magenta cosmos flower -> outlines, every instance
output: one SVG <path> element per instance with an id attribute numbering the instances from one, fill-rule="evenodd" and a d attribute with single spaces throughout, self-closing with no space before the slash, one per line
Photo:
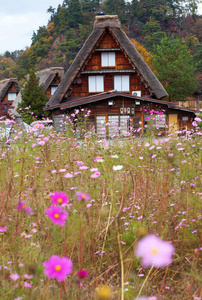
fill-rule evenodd
<path id="1" fill-rule="evenodd" d="M 69 202 L 69 200 L 65 193 L 66 192 L 54 192 L 51 196 L 52 204 L 57 204 L 55 205 L 59 204 L 61 205 L 64 204 L 68 204 Z"/>
<path id="2" fill-rule="evenodd" d="M 77 276 L 81 279 L 82 278 L 88 277 L 88 274 L 86 270 L 82 269 L 77 272 Z"/>
<path id="3" fill-rule="evenodd" d="M 2 226 L 4 227 L 0 226 L 0 232 L 5 232 L 7 230 L 7 226 Z"/>
<path id="4" fill-rule="evenodd" d="M 137 247 L 135 252 L 136 256 L 141 258 L 142 260 L 142 264 L 145 268 L 153 265 L 155 267 L 160 268 L 168 265 L 172 263 L 172 257 L 174 253 L 175 249 L 174 246 L 170 243 L 161 239 L 158 236 L 151 234 L 145 237 L 138 242 Z"/>
<path id="5" fill-rule="evenodd" d="M 93 172 L 95 173 L 91 174 L 91 178 L 96 178 L 100 176 L 100 172 L 96 171 L 98 172 Z"/>
<path id="6" fill-rule="evenodd" d="M 26 205 L 26 203 L 22 201 L 21 200 L 18 204 L 17 209 L 19 210 L 28 212 L 30 214 L 32 211 L 32 209 Z"/>
<path id="7" fill-rule="evenodd" d="M 90 195 L 88 193 L 84 193 L 84 192 L 78 191 L 77 194 L 78 201 L 79 200 L 87 201 L 90 200 Z"/>
<path id="8" fill-rule="evenodd" d="M 53 206 L 50 208 L 45 210 L 46 215 L 52 220 L 54 224 L 58 224 L 62 226 L 66 225 L 65 224 L 65 222 L 67 218 L 67 212 L 62 209 L 61 207 L 57 206 Z"/>
<path id="9" fill-rule="evenodd" d="M 72 273 L 73 262 L 69 258 L 65 257 L 60 258 L 59 256 L 55 255 L 54 255 L 50 257 L 49 260 L 44 262 L 43 265 L 45 268 L 44 272 L 50 279 L 52 278 L 56 278 L 57 281 L 61 281 L 65 280 L 66 276 Z"/>

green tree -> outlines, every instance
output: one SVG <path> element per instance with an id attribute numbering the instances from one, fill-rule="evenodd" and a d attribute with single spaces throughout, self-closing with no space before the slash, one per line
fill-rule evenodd
<path id="1" fill-rule="evenodd" d="M 102 2 L 101 9 L 107 14 L 116 14 L 118 15 L 121 22 L 124 23 L 126 22 L 126 4 L 124 0 L 105 0 Z"/>
<path id="2" fill-rule="evenodd" d="M 26 81 L 24 87 L 21 92 L 22 98 L 22 102 L 18 105 L 18 109 L 21 113 L 25 121 L 29 124 L 32 122 L 32 114 L 28 113 L 27 112 L 27 108 L 31 108 L 30 109 L 34 114 L 34 116 L 36 116 L 40 119 L 44 113 L 43 109 L 45 105 L 48 100 L 43 89 L 43 85 L 39 85 L 39 77 L 36 77 L 36 76 L 34 68 L 33 66 L 30 71 L 29 76 Z M 20 109 L 24 110 L 23 111 L 22 113 L 19 109 Z"/>
<path id="3" fill-rule="evenodd" d="M 169 101 L 180 100 L 186 100 L 186 97 L 194 92 L 198 84 L 194 77 L 196 70 L 192 57 L 191 53 L 186 43 L 178 38 L 174 39 L 168 37 L 164 37 L 161 41 L 160 45 L 157 45 L 154 52 L 153 64 L 158 74 L 157 75 L 159 79 L 165 88 L 169 95 Z"/>

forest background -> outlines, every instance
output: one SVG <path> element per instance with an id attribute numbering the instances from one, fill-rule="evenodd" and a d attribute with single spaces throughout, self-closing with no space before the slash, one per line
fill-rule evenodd
<path id="1" fill-rule="evenodd" d="M 32 44 L 24 50 L 7 51 L 0 55 L 0 80 L 12 77 L 17 77 L 22 86 L 27 75 L 32 67 L 38 70 L 54 66 L 62 66 L 66 71 L 92 30 L 95 17 L 98 14 L 117 14 L 124 30 L 149 65 L 157 74 L 157 75 L 165 87 L 167 81 L 160 77 L 164 72 L 162 64 L 160 64 L 160 70 L 155 62 L 159 55 L 162 62 L 162 56 L 168 60 L 168 53 L 162 51 L 163 47 L 169 51 L 179 45 L 181 53 L 186 49 L 187 53 L 183 59 L 179 57 L 184 66 L 186 60 L 190 70 L 189 77 L 190 81 L 188 85 L 193 85 L 188 93 L 192 94 L 198 85 L 196 77 L 200 79 L 202 75 L 202 17 L 197 13 L 199 0 L 132 0 L 130 3 L 123 0 L 64 0 L 57 8 L 49 7 L 47 10 L 50 16 L 47 26 L 41 26 L 32 36 Z M 184 73 L 179 76 L 175 76 L 174 80 L 187 75 L 189 71 L 185 68 L 177 67 Z M 170 65 L 173 70 L 172 57 L 170 57 Z"/>

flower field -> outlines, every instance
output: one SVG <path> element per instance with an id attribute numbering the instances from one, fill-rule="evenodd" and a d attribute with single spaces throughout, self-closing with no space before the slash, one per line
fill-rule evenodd
<path id="1" fill-rule="evenodd" d="M 201 208 L 202 192 L 202 147 L 200 134 L 190 134 L 187 138 L 174 134 L 156 137 L 152 136 L 142 137 L 131 135 L 121 139 L 117 138 L 107 141 L 96 141 L 92 135 L 86 141 L 78 139 L 70 133 L 41 130 L 39 134 L 16 132 L 15 137 L 1 144 L 0 153 L 0 242 L 0 299 L 16 300 L 45 299 L 113 299 L 117 300 L 144 299 L 173 299 L 198 300 L 202 298 L 201 260 L 202 244 L 202 212 Z"/>

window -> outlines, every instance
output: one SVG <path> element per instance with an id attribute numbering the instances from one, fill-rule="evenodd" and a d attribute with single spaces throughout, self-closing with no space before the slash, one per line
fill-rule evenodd
<path id="1" fill-rule="evenodd" d="M 115 52 L 102 52 L 101 55 L 101 63 L 102 67 L 115 67 Z"/>
<path id="2" fill-rule="evenodd" d="M 129 75 L 115 75 L 114 78 L 114 89 L 118 91 L 130 92 L 128 91 L 130 91 L 129 84 Z"/>
<path id="3" fill-rule="evenodd" d="M 88 78 L 88 82 L 89 92 L 103 92 L 104 90 L 104 81 L 103 76 L 89 76 Z"/>
<path id="4" fill-rule="evenodd" d="M 15 92 L 8 92 L 8 101 L 12 101 L 16 99 L 17 93 Z"/>
<path id="5" fill-rule="evenodd" d="M 56 86 L 51 86 L 51 96 L 54 94 L 58 86 L 54 85 Z"/>
<path id="6" fill-rule="evenodd" d="M 183 116 L 182 119 L 182 121 L 188 121 L 188 116 Z"/>
<path id="7" fill-rule="evenodd" d="M 96 116 L 97 128 L 97 137 L 102 138 L 106 138 L 106 129 L 105 131 L 106 117 L 104 116 Z"/>
<path id="8" fill-rule="evenodd" d="M 120 132 L 119 131 L 118 129 L 119 127 L 119 116 L 113 115 L 115 116 L 108 116 L 109 128 L 108 126 L 109 134 L 110 137 L 115 135 Z"/>
<path id="9" fill-rule="evenodd" d="M 120 121 L 121 133 L 126 132 L 128 131 L 129 127 L 129 117 L 130 119 L 129 115 L 124 115 L 126 116 L 120 116 Z"/>
<path id="10" fill-rule="evenodd" d="M 160 128 L 161 130 L 161 128 L 165 128 L 166 124 L 166 115 L 164 114 L 160 115 L 156 115 L 156 126 Z"/>
<path id="11" fill-rule="evenodd" d="M 162 129 L 166 127 L 166 116 L 165 114 L 161 114 L 161 115 L 156 114 L 154 115 L 144 115 L 144 124 L 147 126 L 144 128 L 152 127 L 158 129 Z"/>

